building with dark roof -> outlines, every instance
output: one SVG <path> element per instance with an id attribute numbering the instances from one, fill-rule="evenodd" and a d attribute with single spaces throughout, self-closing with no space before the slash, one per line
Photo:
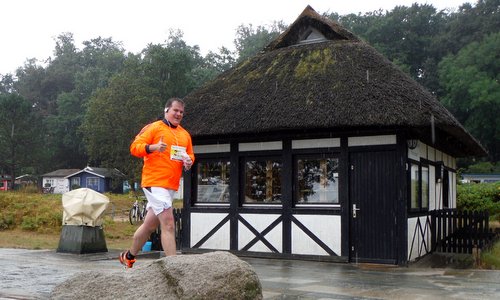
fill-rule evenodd
<path id="1" fill-rule="evenodd" d="M 110 192 L 119 193 L 123 193 L 123 183 L 125 175 L 115 168 L 104 168 L 92 167 L 88 166 L 83 169 L 68 175 L 66 177 L 71 183 L 71 190 L 82 187 L 89 188 L 93 190 L 101 193 Z"/>
<path id="2" fill-rule="evenodd" d="M 48 173 L 42 175 L 42 181 L 44 192 L 51 193 L 62 194 L 78 188 L 89 188 L 101 193 L 109 192 L 122 193 L 123 191 L 123 182 L 125 175 L 118 170 L 111 168 L 106 168 L 90 167 L 88 166 L 83 169 L 61 169 Z"/>
<path id="3" fill-rule="evenodd" d="M 186 109 L 183 125 L 192 134 L 196 158 L 195 166 L 185 179 L 182 251 L 230 250 L 237 253 L 264 256 L 403 264 L 429 252 L 429 231 L 424 229 L 430 210 L 456 206 L 456 158 L 466 156 L 484 156 L 486 151 L 433 95 L 366 43 L 338 24 L 321 16 L 308 6 L 291 26 L 258 54 L 244 61 L 185 97 Z"/>
<path id="4" fill-rule="evenodd" d="M 70 191 L 70 182 L 67 178 L 67 176 L 74 173 L 79 171 L 81 169 L 59 169 L 42 175 L 42 184 L 44 193 L 51 193 L 62 194 L 66 192 Z"/>

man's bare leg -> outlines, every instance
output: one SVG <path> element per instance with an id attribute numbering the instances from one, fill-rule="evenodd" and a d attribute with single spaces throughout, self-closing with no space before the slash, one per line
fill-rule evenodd
<path id="1" fill-rule="evenodd" d="M 152 209 L 149 209 L 143 224 L 138 228 L 134 234 L 133 239 L 132 245 L 130 249 L 130 253 L 135 256 L 141 251 L 142 247 L 149 238 L 152 232 L 154 232 L 160 223 L 159 219 L 154 213 Z"/>
<path id="2" fill-rule="evenodd" d="M 175 220 L 173 214 L 173 209 L 169 208 L 160 213 L 158 217 L 160 223 L 161 231 L 161 238 L 162 246 L 166 256 L 176 255 L 175 227 Z"/>

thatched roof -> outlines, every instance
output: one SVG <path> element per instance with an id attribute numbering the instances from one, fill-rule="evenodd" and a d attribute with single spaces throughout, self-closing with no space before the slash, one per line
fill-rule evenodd
<path id="1" fill-rule="evenodd" d="M 370 46 L 336 23 L 321 16 L 308 6 L 290 27 L 260 53 L 225 72 L 212 81 L 185 97 L 187 113 L 182 124 L 190 131 L 194 139 L 231 137 L 249 135 L 290 132 L 297 130 L 315 132 L 334 132 L 370 129 L 405 129 L 410 136 L 430 143 L 435 140 L 437 147 L 457 156 L 484 155 L 485 150 L 438 101 L 435 97 Z M 435 130 L 431 131 L 431 123 L 435 124 Z"/>

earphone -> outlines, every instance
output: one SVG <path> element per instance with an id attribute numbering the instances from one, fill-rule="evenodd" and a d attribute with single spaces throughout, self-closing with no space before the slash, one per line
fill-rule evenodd
<path id="1" fill-rule="evenodd" d="M 167 123 L 170 127 L 172 126 L 168 119 L 166 117 L 165 119 Z M 169 108 L 168 106 L 165 110 L 165 113 L 168 113 L 169 109 Z"/>

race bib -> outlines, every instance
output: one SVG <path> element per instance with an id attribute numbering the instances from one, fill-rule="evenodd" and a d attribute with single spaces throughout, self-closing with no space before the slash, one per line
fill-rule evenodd
<path id="1" fill-rule="evenodd" d="M 182 155 L 184 154 L 182 153 L 186 153 L 186 147 L 172 145 L 170 151 L 170 159 L 172 160 L 183 161 Z"/>

